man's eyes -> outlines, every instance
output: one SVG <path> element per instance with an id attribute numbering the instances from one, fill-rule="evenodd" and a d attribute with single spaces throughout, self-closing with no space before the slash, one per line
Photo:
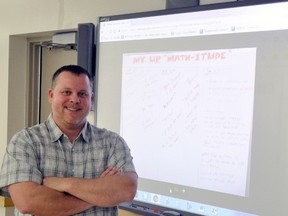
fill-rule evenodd
<path id="1" fill-rule="evenodd" d="M 62 94 L 67 96 L 68 95 L 72 94 L 71 93 L 71 91 L 64 90 L 66 91 L 62 91 Z"/>
<path id="2" fill-rule="evenodd" d="M 78 96 L 82 98 L 88 97 L 90 95 L 86 92 L 80 92 L 76 94 L 78 95 Z M 66 96 L 68 96 L 72 94 L 72 92 L 67 90 L 63 91 L 62 90 L 62 94 Z"/>
<path id="3" fill-rule="evenodd" d="M 88 93 L 84 92 L 79 92 L 78 95 L 80 97 L 88 97 Z"/>

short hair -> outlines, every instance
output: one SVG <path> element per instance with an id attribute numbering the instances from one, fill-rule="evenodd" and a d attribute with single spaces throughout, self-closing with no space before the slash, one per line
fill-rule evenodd
<path id="1" fill-rule="evenodd" d="M 88 71 L 82 67 L 78 65 L 65 65 L 56 70 L 57 71 L 53 74 L 52 79 L 51 88 L 54 88 L 56 84 L 56 80 L 57 78 L 62 72 L 67 71 L 72 73 L 73 74 L 78 75 L 78 76 L 82 74 L 86 75 L 89 79 L 91 87 L 92 90 L 93 88 L 93 81 L 92 77 Z"/>

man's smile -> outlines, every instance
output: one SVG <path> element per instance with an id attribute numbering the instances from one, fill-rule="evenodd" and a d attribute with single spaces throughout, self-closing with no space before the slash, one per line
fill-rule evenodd
<path id="1" fill-rule="evenodd" d="M 64 107 L 68 110 L 71 111 L 76 112 L 81 110 L 81 108 L 68 107 Z"/>

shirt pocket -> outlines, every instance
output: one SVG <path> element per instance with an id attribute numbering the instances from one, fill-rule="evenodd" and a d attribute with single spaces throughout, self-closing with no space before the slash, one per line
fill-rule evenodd
<path id="1" fill-rule="evenodd" d="M 53 176 L 56 177 L 67 177 L 68 168 L 66 162 L 65 156 L 61 150 L 59 151 L 56 146 L 48 146 L 51 148 L 43 147 L 41 148 L 39 160 L 40 160 L 39 167 L 40 171 L 43 175 L 43 177 Z"/>
<path id="2" fill-rule="evenodd" d="M 84 172 L 84 178 L 95 178 L 100 177 L 100 176 L 105 170 L 107 166 L 107 162 L 101 158 L 91 158 L 88 162 L 87 160 L 86 166 Z"/>
<path id="3" fill-rule="evenodd" d="M 54 158 L 54 160 L 50 158 L 43 161 L 45 162 L 40 164 L 42 164 L 40 168 L 41 172 L 42 172 L 44 177 L 52 176 L 57 177 L 67 177 L 67 170 L 68 170 L 64 159 L 61 158 L 56 160 Z"/>

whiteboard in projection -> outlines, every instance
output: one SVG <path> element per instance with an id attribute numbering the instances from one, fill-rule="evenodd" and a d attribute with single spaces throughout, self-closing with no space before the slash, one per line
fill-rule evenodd
<path id="1" fill-rule="evenodd" d="M 121 114 L 121 134 L 131 146 L 139 177 L 170 183 L 242 196 L 248 196 L 251 140 L 256 59 L 256 48 L 240 48 L 242 49 L 187 51 L 183 52 L 129 53 L 123 55 Z"/>

